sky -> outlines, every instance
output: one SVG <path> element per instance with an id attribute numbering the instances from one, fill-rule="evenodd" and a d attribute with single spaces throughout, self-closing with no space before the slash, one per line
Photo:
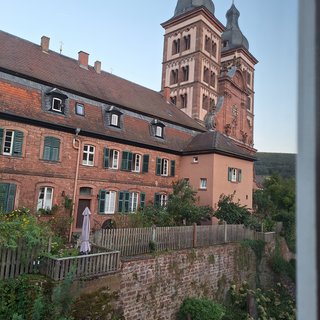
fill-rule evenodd
<path id="1" fill-rule="evenodd" d="M 41 35 L 50 37 L 50 49 L 57 52 L 62 48 L 62 54 L 77 60 L 79 50 L 89 53 L 89 64 L 93 65 L 96 60 L 101 61 L 103 70 L 157 91 L 161 90 L 161 80 L 164 30 L 160 25 L 173 16 L 177 0 L 90 0 L 58 0 L 52 1 L 26 0 L 11 0 L 1 2 L 1 12 L 0 29 L 4 31 L 40 45 Z M 254 147 L 261 152 L 297 153 L 297 75 L 298 25 L 297 16 L 298 0 L 235 0 L 235 4 L 240 12 L 239 26 L 249 42 L 249 50 L 258 60 L 255 71 L 255 102 Z M 225 15 L 233 0 L 214 0 L 216 17 L 226 26 Z"/>

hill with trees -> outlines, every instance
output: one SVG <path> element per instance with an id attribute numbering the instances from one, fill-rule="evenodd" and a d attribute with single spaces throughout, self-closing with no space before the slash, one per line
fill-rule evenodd
<path id="1" fill-rule="evenodd" d="M 295 178 L 296 154 L 288 153 L 277 153 L 257 152 L 257 159 L 255 162 L 255 170 L 256 176 L 270 176 L 274 174 L 278 174 L 283 178 Z"/>

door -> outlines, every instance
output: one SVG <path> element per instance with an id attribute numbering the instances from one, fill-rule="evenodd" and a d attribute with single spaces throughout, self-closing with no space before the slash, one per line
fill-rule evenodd
<path id="1" fill-rule="evenodd" d="M 91 200 L 87 199 L 79 199 L 78 206 L 77 215 L 76 228 L 81 228 L 82 226 L 83 220 L 83 216 L 82 214 L 86 207 L 88 207 L 90 210 L 90 204 Z"/>

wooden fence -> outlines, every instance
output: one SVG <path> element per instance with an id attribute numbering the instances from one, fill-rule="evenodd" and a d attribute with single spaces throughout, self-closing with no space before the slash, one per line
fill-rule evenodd
<path id="1" fill-rule="evenodd" d="M 97 253 L 91 253 L 88 255 L 83 255 L 71 257 L 59 258 L 46 257 L 41 260 L 40 273 L 56 281 L 65 279 L 67 275 L 71 275 L 74 279 L 85 278 L 110 274 L 119 271 L 120 267 L 120 251 L 108 251 L 99 249 L 101 250 L 95 250 Z M 94 245 L 92 251 L 94 252 Z"/>
<path id="2" fill-rule="evenodd" d="M 29 273 L 33 273 L 36 268 L 37 268 L 39 260 L 38 257 L 42 251 L 42 247 L 35 247 L 31 249 L 26 247 L 23 243 L 19 243 L 16 248 L 9 249 L 0 247 L 0 280 L 17 277 L 22 274 Z"/>
<path id="3" fill-rule="evenodd" d="M 238 242 L 245 239 L 271 241 L 275 238 L 275 232 L 264 233 L 251 230 L 246 228 L 242 225 L 219 225 L 201 226 L 193 225 L 193 226 L 149 228 L 113 229 L 97 230 L 92 237 L 92 241 L 98 245 L 113 250 L 119 250 L 122 256 L 130 256 L 149 253 L 153 250 L 159 251 L 168 250 L 175 250 L 200 247 L 232 242 Z"/>

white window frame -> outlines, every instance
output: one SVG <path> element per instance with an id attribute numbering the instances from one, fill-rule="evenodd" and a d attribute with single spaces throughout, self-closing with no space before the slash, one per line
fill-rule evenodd
<path id="1" fill-rule="evenodd" d="M 3 155 L 12 155 L 13 150 L 14 136 L 14 130 L 4 130 L 3 140 L 3 144 L 2 151 Z M 8 133 L 11 133 L 11 137 L 9 137 Z M 5 151 L 8 147 L 9 151 Z"/>
<path id="2" fill-rule="evenodd" d="M 137 192 L 130 192 L 130 199 L 129 208 L 129 212 L 136 212 L 138 208 L 139 193 Z"/>
<path id="3" fill-rule="evenodd" d="M 231 178 L 231 182 L 237 182 L 238 170 L 236 168 L 232 168 Z"/>
<path id="4" fill-rule="evenodd" d="M 114 126 L 118 127 L 119 125 L 119 115 L 118 115 L 114 113 L 111 114 L 110 124 L 113 126 Z"/>
<path id="5" fill-rule="evenodd" d="M 83 157 L 82 164 L 86 166 L 94 166 L 94 159 L 95 147 L 93 145 L 85 144 L 83 148 Z"/>
<path id="6" fill-rule="evenodd" d="M 156 129 L 155 136 L 158 137 L 162 138 L 163 136 L 163 127 L 158 125 L 156 125 Z"/>
<path id="7" fill-rule="evenodd" d="M 200 178 L 200 189 L 207 189 L 207 178 Z"/>
<path id="8" fill-rule="evenodd" d="M 62 99 L 55 97 L 53 97 L 52 100 L 51 110 L 54 111 L 62 113 L 62 101 L 63 103 Z M 59 108 L 56 108 L 55 103 L 55 101 L 59 101 Z"/>
<path id="9" fill-rule="evenodd" d="M 164 158 L 162 158 L 161 161 L 161 176 L 168 176 L 169 172 L 169 160 Z"/>
<path id="10" fill-rule="evenodd" d="M 53 188 L 51 187 L 41 187 L 39 191 L 38 198 L 37 206 L 37 210 L 42 209 L 47 210 L 51 210 L 52 208 L 53 192 Z"/>
<path id="11" fill-rule="evenodd" d="M 141 164 L 142 156 L 139 154 L 133 154 L 133 170 L 131 171 L 136 172 L 140 172 L 141 168 Z"/>
<path id="12" fill-rule="evenodd" d="M 104 213 L 107 214 L 113 214 L 115 213 L 116 199 L 116 192 L 114 191 L 106 191 L 105 206 Z"/>
<path id="13" fill-rule="evenodd" d="M 84 116 L 85 114 L 84 105 L 80 103 L 76 103 L 76 114 L 79 115 Z"/>
<path id="14" fill-rule="evenodd" d="M 110 164 L 111 164 L 109 168 L 114 169 L 118 169 L 119 165 L 119 155 L 120 155 L 119 151 L 114 149 L 110 149 Z"/>
<path id="15" fill-rule="evenodd" d="M 167 194 L 160 194 L 160 205 L 161 207 L 165 207 L 167 206 L 168 196 Z"/>

